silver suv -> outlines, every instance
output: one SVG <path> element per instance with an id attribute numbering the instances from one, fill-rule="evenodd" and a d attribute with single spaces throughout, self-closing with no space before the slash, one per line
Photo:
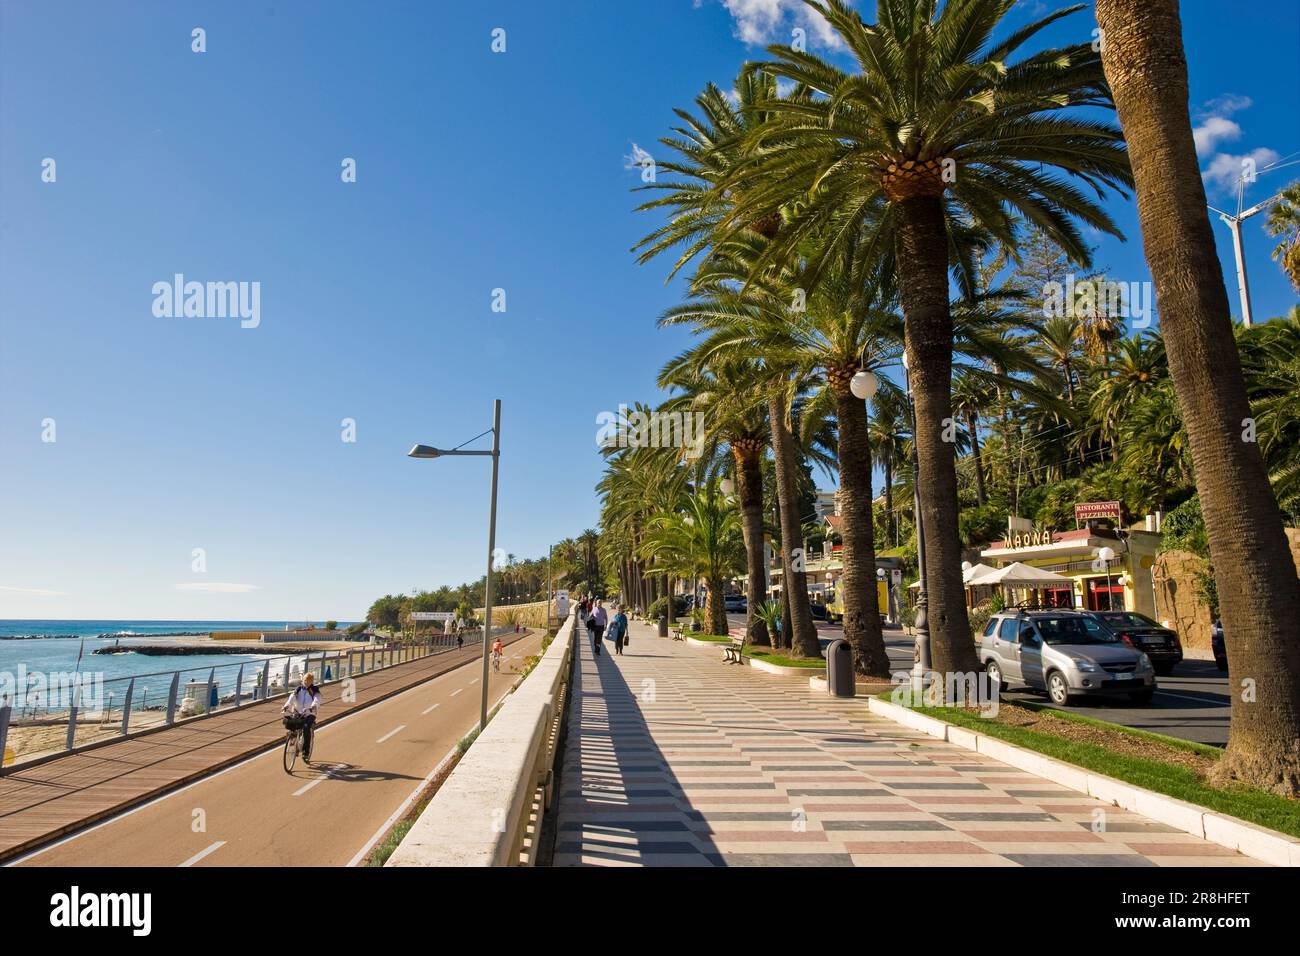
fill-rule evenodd
<path id="1" fill-rule="evenodd" d="M 1067 610 L 1032 610 L 1010 609 L 995 614 L 988 622 L 980 639 L 979 658 L 992 683 L 1002 692 L 1011 684 L 1022 684 L 1047 693 L 1053 704 L 1066 705 L 1083 696 L 1122 695 L 1142 703 L 1150 703 L 1156 687 L 1155 672 L 1147 655 L 1119 640 L 1087 612 Z"/>

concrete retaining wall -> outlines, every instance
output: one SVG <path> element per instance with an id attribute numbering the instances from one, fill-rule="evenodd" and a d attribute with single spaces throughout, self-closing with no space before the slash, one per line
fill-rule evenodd
<path id="1" fill-rule="evenodd" d="M 538 664 L 489 722 L 387 862 L 386 866 L 509 866 L 521 863 L 521 848 L 527 837 L 526 831 L 539 801 L 539 789 L 549 794 L 558 713 L 568 681 L 573 642 L 573 617 L 563 626 Z M 536 833 L 531 848 L 536 848 Z"/>

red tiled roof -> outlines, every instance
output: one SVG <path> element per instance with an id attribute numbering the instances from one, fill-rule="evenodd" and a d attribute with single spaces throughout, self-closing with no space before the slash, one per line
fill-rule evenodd
<path id="1" fill-rule="evenodd" d="M 843 520 L 842 516 L 838 515 L 828 515 L 824 518 L 830 526 L 837 531 L 842 530 Z"/>

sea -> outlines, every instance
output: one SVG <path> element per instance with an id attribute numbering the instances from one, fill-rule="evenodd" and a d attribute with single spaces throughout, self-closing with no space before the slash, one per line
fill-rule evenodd
<path id="1" fill-rule="evenodd" d="M 119 639 L 124 643 L 143 638 L 167 640 L 170 634 L 180 643 L 194 640 L 213 631 L 248 630 L 281 631 L 303 626 L 301 622 L 282 621 L 32 620 L 0 619 L 0 673 L 15 674 L 22 665 L 27 673 L 64 673 L 77 671 L 80 653 L 80 671 L 100 673 L 105 681 L 183 669 L 195 671 L 266 659 L 267 655 L 145 655 L 130 653 L 94 656 L 94 649 L 111 646 Z M 344 622 L 339 622 L 340 633 L 348 625 Z"/>

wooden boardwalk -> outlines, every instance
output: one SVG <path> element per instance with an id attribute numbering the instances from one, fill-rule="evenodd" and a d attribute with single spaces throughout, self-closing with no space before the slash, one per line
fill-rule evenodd
<path id="1" fill-rule="evenodd" d="M 197 780 L 279 744 L 285 739 L 279 716 L 283 697 L 183 722 L 133 738 L 126 738 L 79 753 L 68 754 L 27 768 L 17 767 L 0 778 L 0 862 Z M 346 704 L 339 699 L 340 683 L 330 683 L 322 687 L 322 726 L 481 657 L 478 643 L 356 677 L 356 701 Z M 508 645 L 528 635 L 527 630 L 502 638 Z"/>

